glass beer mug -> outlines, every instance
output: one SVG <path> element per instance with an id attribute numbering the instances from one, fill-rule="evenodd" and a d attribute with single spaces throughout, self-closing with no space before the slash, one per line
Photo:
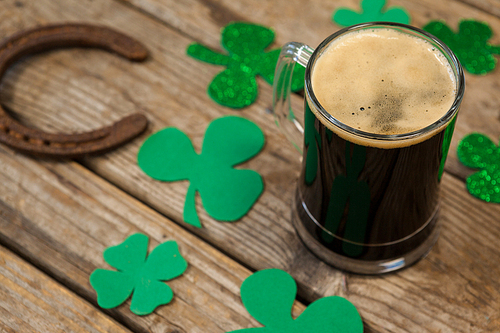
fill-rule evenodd
<path id="1" fill-rule="evenodd" d="M 340 269 L 363 274 L 375 274 L 392 271 L 409 265 L 426 255 L 438 238 L 439 187 L 456 117 L 464 92 L 464 74 L 458 59 L 446 45 L 433 36 L 419 29 L 406 25 L 384 22 L 375 22 L 352 26 L 341 30 L 326 38 L 315 50 L 304 44 L 288 43 L 282 49 L 275 73 L 273 97 L 273 109 L 280 129 L 303 155 L 302 168 L 292 206 L 292 222 L 298 234 L 307 247 L 322 260 Z M 342 106 L 330 107 L 321 104 L 315 88 L 314 74 L 324 79 L 337 73 L 319 73 L 318 60 L 325 56 L 333 58 L 343 56 L 334 49 L 326 53 L 330 46 L 364 33 L 373 35 L 398 34 L 402 48 L 408 50 L 405 43 L 427 43 L 429 51 L 440 57 L 449 76 L 451 91 L 450 104 L 443 109 L 436 120 L 420 128 L 400 133 L 376 132 L 346 123 L 337 115 L 351 111 L 342 110 Z M 290 100 L 290 78 L 296 63 L 306 68 L 304 110 L 292 110 Z M 375 49 L 369 52 L 369 59 L 376 63 L 393 61 Z M 329 89 L 327 98 L 341 98 L 350 93 L 340 86 Z M 353 79 L 351 90 L 370 95 L 365 81 L 360 87 Z M 378 105 L 371 104 L 360 107 L 361 112 L 375 114 Z M 404 82 L 404 92 L 410 94 L 415 82 Z M 393 82 L 409 79 L 402 71 Z M 394 82 L 392 94 L 403 94 Z M 347 84 L 351 80 L 340 81 L 341 85 Z M 435 84 L 430 80 L 426 85 Z M 369 70 L 366 77 L 373 73 Z"/>

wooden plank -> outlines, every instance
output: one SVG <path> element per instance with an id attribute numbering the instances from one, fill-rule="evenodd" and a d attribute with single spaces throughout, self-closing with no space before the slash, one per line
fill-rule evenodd
<path id="1" fill-rule="evenodd" d="M 500 7 L 497 0 L 459 0 L 479 9 L 492 14 L 498 17 L 500 17 Z"/>
<path id="2" fill-rule="evenodd" d="M 101 312 L 68 290 L 9 251 L 0 246 L 0 316 L 2 324 L 0 324 L 2 331 L 29 332 L 131 332 L 107 317 Z"/>
<path id="3" fill-rule="evenodd" d="M 247 164 L 260 172 L 266 181 L 266 191 L 250 214 L 237 223 L 230 224 L 213 221 L 198 207 L 205 229 L 191 230 L 254 269 L 277 267 L 287 269 L 299 282 L 301 296 L 308 300 L 330 294 L 358 295 L 355 304 L 360 308 L 369 328 L 377 331 L 404 330 L 415 331 L 437 331 L 446 327 L 448 331 L 467 331 L 467 325 L 462 326 L 471 315 L 475 318 L 474 324 L 481 329 L 498 327 L 498 305 L 493 298 L 472 306 L 469 299 L 439 294 L 439 288 L 444 285 L 460 295 L 470 287 L 462 280 L 452 280 L 447 274 L 466 271 L 468 280 L 478 271 L 486 281 L 491 281 L 497 272 L 490 262 L 499 256 L 481 242 L 472 242 L 465 237 L 444 243 L 446 233 L 453 240 L 455 229 L 473 231 L 480 217 L 489 229 L 487 235 L 482 233 L 477 237 L 498 233 L 498 205 L 481 205 L 464 192 L 460 180 L 444 175 L 443 236 L 428 258 L 410 269 L 386 276 L 363 278 L 341 273 L 316 260 L 301 244 L 289 223 L 289 205 L 299 164 L 293 151 L 275 131 L 272 118 L 264 112 L 270 100 L 270 90 L 263 87 L 258 103 L 247 109 L 235 112 L 215 105 L 205 94 L 206 83 L 221 69 L 199 63 L 186 57 L 183 52 L 192 39 L 114 2 L 103 1 L 85 5 L 69 1 L 41 1 L 25 5 L 19 24 L 27 26 L 35 21 L 49 22 L 58 20 L 79 19 L 111 25 L 140 38 L 154 53 L 149 63 L 133 66 L 104 53 L 74 51 L 49 54 L 27 60 L 13 69 L 8 76 L 5 103 L 21 115 L 22 119 L 48 129 L 81 129 L 92 128 L 132 111 L 137 107 L 144 107 L 153 123 L 152 131 L 168 125 L 177 125 L 192 137 L 196 147 L 200 147 L 203 132 L 211 119 L 227 113 L 242 115 L 258 122 L 266 133 L 268 142 L 263 153 Z M 86 159 L 85 163 L 101 175 L 176 221 L 181 221 L 183 201 L 187 183 L 162 184 L 148 179 L 135 165 L 135 156 L 141 140 L 137 140 L 122 149 L 100 157 Z M 83 171 L 72 165 L 50 165 L 58 174 L 69 173 L 65 178 L 71 182 Z M 442 267 L 442 274 L 432 275 L 432 288 L 424 290 L 431 275 L 426 273 L 435 266 Z M 111 199 L 93 190 L 92 195 L 105 202 Z M 73 109 L 67 111 L 65 119 L 59 113 L 69 103 Z M 478 294 L 482 287 L 472 282 L 472 292 Z M 456 253 L 456 261 L 447 261 L 450 253 Z M 492 257 L 481 256 L 476 259 L 476 253 L 487 253 Z M 13 11 L 15 6 L 11 2 L 4 5 Z M 57 204 L 57 210 L 64 209 L 67 205 Z M 476 206 L 481 207 L 481 216 L 477 216 Z M 51 262 L 47 267 L 57 267 L 57 262 Z M 435 304 L 430 301 L 437 292 L 437 298 Z M 372 290 L 376 291 L 376 298 L 369 295 Z M 6 32 L 15 30 L 7 25 Z M 454 218 L 446 221 L 447 213 Z M 476 267 L 466 263 L 475 261 Z M 39 197 L 47 191 L 37 192 Z"/>
<path id="4" fill-rule="evenodd" d="M 153 314 L 142 317 L 134 315 L 128 310 L 130 302 L 108 312 L 138 332 L 154 331 L 209 332 L 224 332 L 245 327 L 259 326 L 246 311 L 239 298 L 239 285 L 251 273 L 246 269 L 178 226 L 101 179 L 74 162 L 62 163 L 37 161 L 14 153 L 0 146 L 0 242 L 17 251 L 69 288 L 95 304 L 96 296 L 88 281 L 90 273 L 98 267 L 109 268 L 101 256 L 105 248 L 120 243 L 131 234 L 141 232 L 150 236 L 150 249 L 170 238 L 178 242 L 181 253 L 189 263 L 187 271 L 180 277 L 168 282 L 175 294 L 173 301 L 168 305 L 158 308 Z M 293 312 L 298 315 L 304 308 L 298 302 Z"/>

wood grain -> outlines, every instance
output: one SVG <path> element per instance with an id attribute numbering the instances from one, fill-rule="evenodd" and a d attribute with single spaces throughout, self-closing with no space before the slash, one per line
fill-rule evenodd
<path id="1" fill-rule="evenodd" d="M 170 239 L 177 241 L 181 253 L 189 263 L 187 271 L 180 277 L 167 282 L 174 292 L 174 300 L 167 305 L 160 307 L 151 315 L 142 317 L 134 315 L 129 310 L 130 301 L 108 312 L 129 327 L 138 332 L 223 332 L 245 327 L 259 326 L 246 311 L 239 298 L 239 288 L 243 280 L 249 275 L 249 271 L 173 223 L 109 184 L 74 162 L 63 163 L 35 160 L 13 153 L 6 148 L 0 146 L 0 242 L 27 258 L 58 281 L 86 299 L 96 302 L 96 295 L 88 281 L 90 273 L 98 267 L 111 269 L 103 260 L 102 253 L 107 247 L 119 244 L 132 233 L 140 232 L 150 236 L 150 250 L 160 243 Z M 305 308 L 298 302 L 294 310 L 295 316 Z"/>
<path id="2" fill-rule="evenodd" d="M 0 330 L 7 332 L 83 332 L 130 332 L 77 296 L 3 247 L 0 248 Z"/>
<path id="3" fill-rule="evenodd" d="M 459 0 L 479 9 L 492 14 L 498 17 L 500 17 L 500 7 L 497 0 Z"/>
<path id="4" fill-rule="evenodd" d="M 244 166 L 253 168 L 263 175 L 267 189 L 251 212 L 237 223 L 221 223 L 208 218 L 199 202 L 197 206 L 204 228 L 195 230 L 182 223 L 182 210 L 188 182 L 162 183 L 149 179 L 135 165 L 137 151 L 145 136 L 114 152 L 82 161 L 91 170 L 254 270 L 271 267 L 285 268 L 298 280 L 300 297 L 310 301 L 325 295 L 339 294 L 347 296 L 360 309 L 368 331 L 453 332 L 500 331 L 498 295 L 498 261 L 500 256 L 493 244 L 497 243 L 500 228 L 498 220 L 499 206 L 481 203 L 464 192 L 463 179 L 470 171 L 460 165 L 454 153 L 458 139 L 475 128 L 495 138 L 499 131 L 496 89 L 499 83 L 496 73 L 482 77 L 467 76 L 468 90 L 459 119 L 447 167 L 448 173 L 443 177 L 442 236 L 428 257 L 407 270 L 380 277 L 364 277 L 341 273 L 319 261 L 304 248 L 289 223 L 289 207 L 299 166 L 297 155 L 276 131 L 272 118 L 266 111 L 270 104 L 272 90 L 260 81 L 260 95 L 256 104 L 241 111 L 234 111 L 215 105 L 205 93 L 206 86 L 221 68 L 197 62 L 185 55 L 186 46 L 194 40 L 218 48 L 219 29 L 231 19 L 244 19 L 276 27 L 278 44 L 293 38 L 315 45 L 333 30 L 339 29 L 328 20 L 335 6 L 354 6 L 356 1 L 314 1 L 310 3 L 311 12 L 303 10 L 298 0 L 274 2 L 273 6 L 251 7 L 255 2 L 234 1 L 150 2 L 144 1 L 127 4 L 107 0 L 89 2 L 41 0 L 24 4 L 21 10 L 14 1 L 4 1 L 0 31 L 6 34 L 41 23 L 72 20 L 80 20 L 109 25 L 140 39 L 152 52 L 152 58 L 145 64 L 132 64 L 103 52 L 77 50 L 54 52 L 26 59 L 11 70 L 2 87 L 1 101 L 25 122 L 47 130 L 87 130 L 103 125 L 137 109 L 144 109 L 152 123 L 149 134 L 165 126 L 177 126 L 191 137 L 196 148 L 200 147 L 204 131 L 210 120 L 226 114 L 241 115 L 258 123 L 266 133 L 267 143 L 263 152 Z M 58 164 L 28 159 L 12 154 L 11 161 L 2 171 L 3 176 L 19 172 L 2 198 L 13 214 L 9 221 L 17 221 L 16 214 L 29 215 L 15 228 L 11 222 L 2 240 L 19 249 L 27 247 L 26 253 L 75 291 L 93 298 L 84 281 L 92 269 L 103 262 L 99 255 L 103 247 L 117 243 L 134 230 L 145 228 L 135 225 L 142 217 L 144 206 L 122 215 L 121 210 L 135 205 L 115 194 L 116 190 L 101 191 L 102 184 L 76 163 Z M 444 18 L 452 24 L 465 15 L 487 20 L 495 31 L 500 31 L 500 21 L 495 17 L 468 5 L 449 0 L 441 2 L 422 0 L 418 2 L 398 2 L 409 9 L 418 26 L 431 19 Z M 194 329 L 196 320 L 214 331 L 251 325 L 241 306 L 237 309 L 242 317 L 225 313 L 234 321 L 211 322 L 210 315 L 176 321 L 164 318 L 164 310 L 145 323 L 127 315 L 126 308 L 114 314 L 129 325 L 143 329 L 151 323 L 165 320 L 171 329 L 176 326 Z M 198 289 L 192 289 L 183 300 L 185 308 L 200 308 Z M 55 183 L 52 173 L 66 185 L 58 191 L 44 189 L 37 179 Z M 158 242 L 162 239 L 160 218 L 154 217 L 146 221 L 158 221 L 148 232 Z M 213 290 L 230 287 L 233 293 L 230 304 L 233 311 L 238 283 L 224 281 L 224 288 L 214 284 Z M 32 207 L 47 206 L 42 221 L 37 223 Z M 100 219 L 113 215 L 112 222 L 88 224 L 97 213 Z M 63 252 L 67 258 L 79 258 L 63 265 L 56 260 Z M 246 273 L 229 267 L 226 274 L 237 274 L 239 282 Z M 90 188 L 77 197 L 84 204 L 75 203 L 71 198 L 82 188 Z M 55 213 L 63 215 L 54 226 L 48 222 Z M 31 198 L 27 209 L 18 205 L 25 196 Z M 214 312 L 206 311 L 220 320 L 223 307 Z M 215 265 L 220 256 L 216 259 L 206 256 L 205 260 Z M 293 96 L 293 104 L 298 107 L 301 103 L 299 97 Z M 82 259 L 81 245 L 90 252 Z M 121 223 L 116 225 L 114 214 L 119 214 Z M 24 182 L 26 170 L 34 170 Z M 224 275 L 215 274 L 212 280 L 217 281 Z M 43 249 L 52 255 L 37 255 Z"/>

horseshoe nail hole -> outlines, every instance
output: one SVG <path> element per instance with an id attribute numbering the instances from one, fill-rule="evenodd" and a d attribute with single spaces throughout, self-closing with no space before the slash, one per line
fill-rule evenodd
<path id="1" fill-rule="evenodd" d="M 46 140 L 43 140 L 43 145 L 48 146 L 50 145 L 50 141 Z"/>
<path id="2" fill-rule="evenodd" d="M 24 135 L 20 133 L 13 131 L 9 131 L 9 134 L 15 138 L 19 140 L 24 140 Z"/>
<path id="3" fill-rule="evenodd" d="M 10 129 L 7 127 L 5 127 L 4 130 L 5 133 L 8 134 L 10 133 Z"/>
<path id="4" fill-rule="evenodd" d="M 22 138 L 22 140 L 27 142 L 28 141 L 31 139 L 26 135 L 25 134 Z"/>
<path id="5" fill-rule="evenodd" d="M 28 138 L 27 142 L 32 143 L 30 144 L 39 145 L 37 146 L 43 145 L 43 141 L 41 139 L 35 138 Z"/>

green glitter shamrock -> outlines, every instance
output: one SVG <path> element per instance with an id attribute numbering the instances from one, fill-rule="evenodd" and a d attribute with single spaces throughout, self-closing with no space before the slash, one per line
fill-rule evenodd
<path id="1" fill-rule="evenodd" d="M 211 64 L 224 66 L 228 68 L 221 72 L 213 79 L 208 88 L 208 94 L 216 103 L 233 108 L 242 108 L 250 105 L 256 100 L 258 91 L 256 75 L 262 76 L 267 83 L 272 84 L 274 77 L 275 68 L 281 49 L 275 49 L 267 52 L 263 51 L 273 42 L 275 35 L 271 29 L 258 25 L 240 22 L 236 22 L 228 25 L 223 29 L 221 43 L 223 47 L 229 54 L 221 54 L 208 48 L 201 44 L 193 43 L 187 49 L 187 54 L 194 58 Z M 292 78 L 292 91 L 297 91 L 302 89 L 304 85 L 304 77 L 305 69 L 301 66 L 296 66 Z"/>
<path id="2" fill-rule="evenodd" d="M 263 182 L 261 176 L 253 170 L 235 169 L 233 167 L 255 156 L 262 148 L 264 144 L 264 135 L 260 128 L 250 121 L 240 117 L 226 116 L 212 121 L 206 130 L 201 154 L 196 153 L 189 138 L 182 132 L 175 128 L 167 128 L 152 135 L 145 141 L 138 154 L 138 163 L 141 169 L 151 177 L 163 181 L 172 181 L 189 180 L 190 184 L 187 193 L 183 216 L 185 222 L 198 227 L 202 227 L 196 211 L 195 202 L 195 194 L 199 192 L 205 209 L 210 216 L 221 221 L 236 221 L 246 214 L 263 191 Z"/>
<path id="3" fill-rule="evenodd" d="M 332 15 L 332 20 L 339 25 L 345 27 L 361 23 L 380 21 L 402 23 L 407 25 L 410 21 L 410 16 L 403 7 L 392 7 L 383 12 L 383 8 L 387 2 L 384 0 L 363 0 L 361 3 L 361 13 L 348 8 L 340 8 Z"/>
<path id="4" fill-rule="evenodd" d="M 158 306 L 169 303 L 173 297 L 173 293 L 170 287 L 162 281 L 170 280 L 183 274 L 187 267 L 187 262 L 179 252 L 177 243 L 173 241 L 168 241 L 159 245 L 147 256 L 148 244 L 148 236 L 138 233 L 130 236 L 121 244 L 109 248 L 104 251 L 103 256 L 106 262 L 117 270 L 96 269 L 90 276 L 90 283 L 97 293 L 97 303 L 103 308 L 107 309 L 117 307 L 132 295 L 130 310 L 136 315 L 148 315 Z"/>
<path id="5" fill-rule="evenodd" d="M 481 169 L 467 178 L 466 182 L 469 192 L 474 196 L 486 202 L 491 202 L 500 203 L 500 148 L 493 143 L 487 136 L 479 133 L 472 133 L 461 140 L 458 146 L 458 158 L 464 165 L 471 168 Z"/>
<path id="6" fill-rule="evenodd" d="M 291 312 L 298 288 L 293 278 L 287 273 L 278 269 L 267 269 L 255 273 L 247 278 L 242 284 L 240 292 L 243 304 L 250 314 L 266 327 L 240 329 L 231 333 L 302 333 L 306 332 L 323 333 L 363 333 L 363 324 L 360 316 L 354 305 L 344 298 L 337 296 L 331 296 L 318 299 L 307 307 L 299 317 L 293 319 Z"/>
<path id="7" fill-rule="evenodd" d="M 484 75 L 494 69 L 497 61 L 493 55 L 500 54 L 500 46 L 493 46 L 486 41 L 491 38 L 493 33 L 489 26 L 485 23 L 473 20 L 462 20 L 459 24 L 459 29 L 458 33 L 454 33 L 443 21 L 432 21 L 422 28 L 424 30 L 434 35 L 445 43 L 457 56 L 464 68 L 472 74 Z"/>

